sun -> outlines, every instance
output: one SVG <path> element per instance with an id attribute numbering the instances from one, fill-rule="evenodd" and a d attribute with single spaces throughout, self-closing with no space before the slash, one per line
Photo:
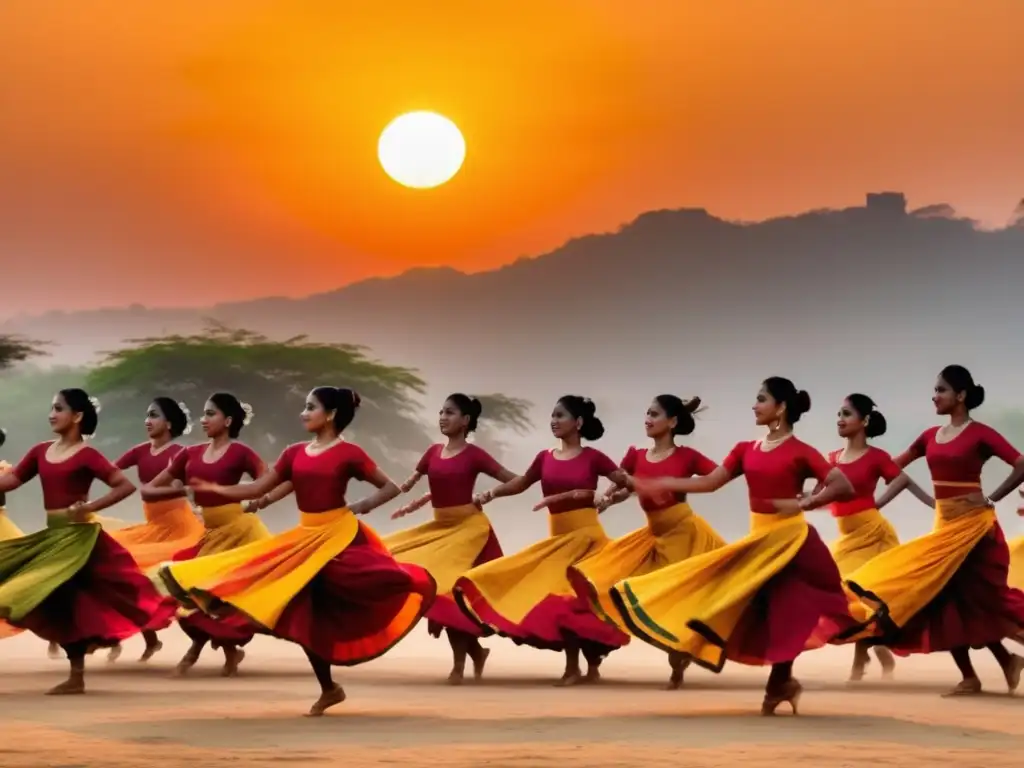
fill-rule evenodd
<path id="1" fill-rule="evenodd" d="M 454 177 L 463 165 L 466 153 L 465 141 L 458 127 L 450 119 L 431 111 L 417 111 L 401 115 L 388 124 L 381 133 L 378 143 L 378 157 L 382 167 L 389 177 L 403 186 L 418 189 L 428 189 L 442 185 Z"/>

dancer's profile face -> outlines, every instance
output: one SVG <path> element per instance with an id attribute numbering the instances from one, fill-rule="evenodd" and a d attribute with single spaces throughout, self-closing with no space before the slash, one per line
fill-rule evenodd
<path id="1" fill-rule="evenodd" d="M 333 418 L 333 413 L 328 413 L 321 402 L 311 393 L 307 396 L 304 410 L 300 416 L 307 431 L 313 433 L 319 432 L 324 429 Z"/>
<path id="2" fill-rule="evenodd" d="M 162 411 L 156 403 L 152 403 L 148 408 L 146 418 L 144 422 L 147 434 L 151 438 L 161 437 L 170 431 L 170 425 Z"/>
<path id="3" fill-rule="evenodd" d="M 229 424 L 229 418 L 221 411 L 217 407 L 212 401 L 207 401 L 204 406 L 204 412 L 200 422 L 203 430 L 206 435 L 211 438 L 217 437 L 227 431 Z"/>
<path id="4" fill-rule="evenodd" d="M 677 420 L 674 418 L 669 418 L 667 414 L 657 401 L 653 400 L 646 413 L 645 426 L 646 435 L 650 438 L 656 439 L 672 432 L 676 428 Z"/>
<path id="5" fill-rule="evenodd" d="M 60 435 L 66 434 L 73 426 L 81 420 L 81 414 L 78 414 L 73 411 L 62 396 L 59 394 L 53 397 L 49 419 L 49 423 L 53 432 Z"/>
<path id="6" fill-rule="evenodd" d="M 863 418 L 847 399 L 838 411 L 837 418 L 837 425 L 838 435 L 843 438 L 850 438 L 864 431 L 866 425 Z"/>
<path id="7" fill-rule="evenodd" d="M 563 439 L 578 432 L 581 424 L 581 420 L 574 417 L 568 411 L 561 403 L 557 403 L 552 411 L 550 425 L 553 436 L 559 439 Z"/>
<path id="8" fill-rule="evenodd" d="M 955 393 L 951 386 L 940 376 L 937 380 L 934 389 L 932 399 L 937 415 L 948 415 L 954 411 L 958 403 L 962 401 L 963 397 L 963 392 L 959 395 Z"/>
<path id="9" fill-rule="evenodd" d="M 447 400 L 443 405 L 439 413 L 439 419 L 438 424 L 440 432 L 447 437 L 451 437 L 464 432 L 468 428 L 469 420 L 469 416 L 462 413 L 454 402 Z"/>
<path id="10" fill-rule="evenodd" d="M 784 415 L 784 407 L 773 398 L 766 388 L 762 387 L 759 391 L 757 395 L 752 409 L 754 413 L 756 424 L 760 426 L 768 426 L 780 420 Z"/>

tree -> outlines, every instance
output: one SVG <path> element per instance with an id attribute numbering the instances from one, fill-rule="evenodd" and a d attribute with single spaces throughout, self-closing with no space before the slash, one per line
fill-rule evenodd
<path id="1" fill-rule="evenodd" d="M 475 438 L 476 443 L 500 460 L 507 450 L 507 445 L 502 438 L 502 430 L 510 430 L 518 434 L 523 434 L 531 428 L 532 424 L 529 418 L 529 411 L 533 404 L 528 401 L 499 394 L 477 395 L 482 407 L 482 414 Z"/>
<path id="2" fill-rule="evenodd" d="M 102 434 L 115 436 L 123 449 L 142 438 L 141 424 L 147 406 L 155 396 L 168 396 L 184 402 L 197 420 L 207 397 L 215 391 L 229 391 L 254 408 L 254 422 L 243 432 L 243 439 L 270 460 L 287 444 L 305 438 L 298 417 L 309 389 L 319 385 L 347 386 L 359 392 L 363 403 L 350 431 L 351 438 L 365 448 L 388 472 L 400 476 L 409 470 L 434 437 L 420 417 L 425 383 L 414 370 L 373 360 L 365 347 L 341 343 L 319 343 L 302 336 L 276 342 L 258 333 L 210 322 L 202 334 L 128 340 L 128 347 L 108 353 L 87 378 L 86 388 L 103 402 Z M 497 415 L 518 430 L 522 428 L 521 402 L 499 396 L 493 406 Z"/>
<path id="3" fill-rule="evenodd" d="M 47 354 L 39 348 L 44 343 L 15 335 L 5 334 L 0 334 L 0 371 L 6 370 L 17 364 Z"/>

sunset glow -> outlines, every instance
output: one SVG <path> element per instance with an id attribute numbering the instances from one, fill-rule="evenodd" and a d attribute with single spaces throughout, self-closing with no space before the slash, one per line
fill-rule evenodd
<path id="1" fill-rule="evenodd" d="M 378 157 L 384 170 L 392 179 L 405 186 L 418 189 L 433 188 L 445 183 L 456 175 L 464 162 L 466 151 L 465 141 L 458 127 L 446 117 L 429 111 L 419 111 L 401 115 L 390 123 L 381 134 L 378 144 Z"/>

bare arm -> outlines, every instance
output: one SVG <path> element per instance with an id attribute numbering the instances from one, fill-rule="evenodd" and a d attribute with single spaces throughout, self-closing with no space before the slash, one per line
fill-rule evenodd
<path id="1" fill-rule="evenodd" d="M 21 487 L 22 482 L 14 473 L 11 469 L 8 469 L 0 473 L 0 493 L 9 492 Z"/>
<path id="2" fill-rule="evenodd" d="M 688 494 L 711 493 L 721 488 L 734 478 L 725 467 L 720 466 L 708 475 L 685 478 L 671 478 L 667 477 L 657 478 L 627 478 L 627 483 L 631 484 L 636 491 L 645 490 L 657 491 L 662 490 Z"/>
<path id="3" fill-rule="evenodd" d="M 398 496 L 401 492 L 398 486 L 382 471 L 378 468 L 374 468 L 373 472 L 366 477 L 366 481 L 374 485 L 377 490 L 365 498 L 352 504 L 349 508 L 354 514 L 363 515 L 377 508 Z"/>
<path id="4" fill-rule="evenodd" d="M 420 471 L 415 471 L 401 484 L 400 489 L 401 493 L 408 493 L 422 479 L 423 475 Z"/>
<path id="5" fill-rule="evenodd" d="M 231 486 L 224 486 L 197 479 L 193 480 L 190 484 L 193 489 L 217 494 L 229 500 L 238 502 L 255 499 L 269 493 L 278 487 L 282 482 L 279 475 L 275 469 L 269 467 L 261 476 L 249 483 L 241 483 Z"/>
<path id="6" fill-rule="evenodd" d="M 914 496 L 924 504 L 930 507 L 934 507 L 934 499 L 921 489 L 904 471 L 889 484 L 884 492 L 876 499 L 875 504 L 877 509 L 881 510 L 900 494 L 905 490 L 909 490 Z"/>
<path id="7" fill-rule="evenodd" d="M 391 519 L 397 519 L 413 513 L 429 503 L 432 499 L 432 495 L 429 493 L 423 495 L 419 498 L 403 506 L 391 515 Z"/>
<path id="8" fill-rule="evenodd" d="M 1010 474 L 993 493 L 988 496 L 989 500 L 994 503 L 998 502 L 1015 490 L 1024 482 L 1024 456 L 1020 456 L 1016 461 Z"/>
<path id="9" fill-rule="evenodd" d="M 286 481 L 276 486 L 273 490 L 257 499 L 249 505 L 249 511 L 255 511 L 264 509 L 288 496 L 294 489 L 291 481 Z"/>
<path id="10" fill-rule="evenodd" d="M 140 493 L 143 501 L 155 501 L 178 497 L 185 495 L 185 491 L 181 482 L 176 480 L 168 469 L 164 469 L 152 480 L 142 486 Z"/>
<path id="11" fill-rule="evenodd" d="M 86 513 L 95 513 L 110 507 L 130 496 L 136 491 L 135 485 L 126 477 L 122 471 L 118 470 L 106 481 L 110 488 L 106 494 L 94 500 L 82 504 L 78 509 Z"/>
<path id="12" fill-rule="evenodd" d="M 799 507 L 804 510 L 811 510 L 818 509 L 835 501 L 847 500 L 853 496 L 854 490 L 848 478 L 837 468 L 833 468 L 826 477 L 823 486 L 820 491 L 810 494 L 802 499 Z"/>
<path id="13" fill-rule="evenodd" d="M 526 491 L 533 483 L 524 475 L 517 475 L 506 481 L 500 484 L 494 488 L 477 495 L 474 499 L 474 503 L 480 505 L 485 504 L 496 498 L 519 495 Z"/>

